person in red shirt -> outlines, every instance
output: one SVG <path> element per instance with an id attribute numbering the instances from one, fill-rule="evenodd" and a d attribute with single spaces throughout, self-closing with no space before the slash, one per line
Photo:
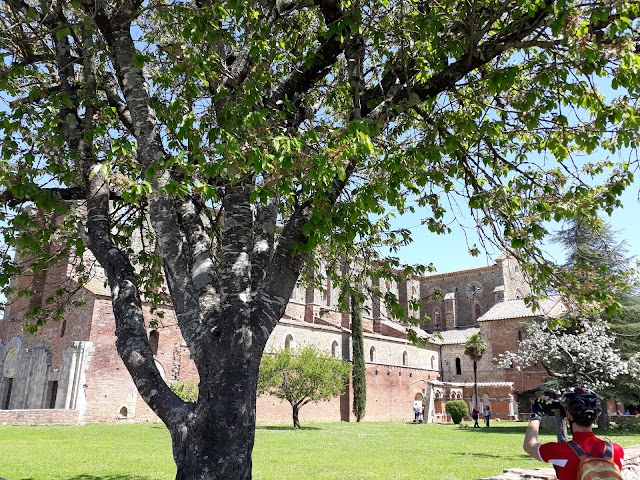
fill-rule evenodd
<path id="1" fill-rule="evenodd" d="M 563 396 L 562 402 L 573 433 L 573 441 L 577 443 L 588 456 L 600 457 L 606 448 L 606 442 L 596 437 L 592 431 L 592 426 L 601 412 L 600 402 L 596 393 L 583 387 L 575 387 L 566 391 Z M 523 448 L 533 459 L 553 464 L 558 480 L 576 480 L 579 457 L 568 443 L 551 442 L 543 444 L 538 443 L 538 437 L 541 415 L 544 411 L 544 406 L 537 401 L 534 405 L 529 424 L 525 434 Z M 613 448 L 613 461 L 621 470 L 624 451 L 618 444 L 611 444 Z"/>

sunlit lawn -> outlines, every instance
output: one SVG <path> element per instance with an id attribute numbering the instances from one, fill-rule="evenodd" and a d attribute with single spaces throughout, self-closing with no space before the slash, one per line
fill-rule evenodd
<path id="1" fill-rule="evenodd" d="M 254 452 L 254 480 L 313 479 L 414 479 L 470 480 L 497 474 L 507 467 L 533 468 L 543 465 L 527 458 L 521 449 L 525 423 L 496 423 L 490 428 L 475 429 L 450 425 L 417 425 L 406 423 L 365 423 L 310 424 L 297 431 L 287 426 L 258 427 Z M 131 424 L 127 425 L 96 425 L 61 427 L 0 427 L 0 476 L 10 480 L 39 479 L 92 480 L 135 480 L 172 479 L 175 474 L 168 433 L 161 424 Z M 609 434 L 610 439 L 624 446 L 640 444 L 640 435 L 621 436 Z M 553 440 L 552 432 L 547 430 L 541 440 Z"/>

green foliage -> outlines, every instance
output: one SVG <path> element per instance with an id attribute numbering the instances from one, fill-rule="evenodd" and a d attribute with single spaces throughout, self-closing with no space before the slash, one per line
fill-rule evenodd
<path id="1" fill-rule="evenodd" d="M 189 402 L 195 402 L 198 400 L 199 390 L 198 384 L 196 382 L 188 381 L 175 381 L 171 386 L 171 390 L 183 400 Z"/>
<path id="2" fill-rule="evenodd" d="M 454 400 L 446 402 L 445 407 L 446 412 L 450 415 L 454 424 L 460 424 L 464 416 L 468 415 L 468 406 L 464 400 Z"/>
<path id="3" fill-rule="evenodd" d="M 586 294 L 605 296 L 611 299 L 610 307 L 605 313 L 613 313 L 619 306 L 611 303 L 619 302 L 622 297 L 629 294 L 638 284 L 637 270 L 632 259 L 626 256 L 627 249 L 625 243 L 617 240 L 617 232 L 612 231 L 611 226 L 598 217 L 592 218 L 582 215 L 578 215 L 565 221 L 562 229 L 555 233 L 553 240 L 564 248 L 566 255 L 566 262 L 561 266 L 567 277 L 571 279 L 574 289 L 580 290 Z M 597 316 L 602 314 L 596 311 Z"/>
<path id="4" fill-rule="evenodd" d="M 352 374 L 353 396 L 353 412 L 359 423 L 365 415 L 366 403 L 366 368 L 364 346 L 361 303 L 361 298 L 353 295 L 351 299 L 351 334 L 353 357 L 353 370 Z"/>
<path id="5" fill-rule="evenodd" d="M 274 200 L 284 223 L 301 204 L 311 207 L 297 250 L 305 253 L 325 244 L 327 255 L 344 254 L 343 258 L 382 260 L 381 245 L 392 254 L 411 241 L 411 230 L 390 228 L 395 216 L 422 209 L 424 226 L 435 234 L 446 234 L 452 227 L 448 205 L 466 202 L 486 237 L 518 255 L 538 292 L 553 284 L 567 295 L 605 303 L 613 300 L 600 290 L 575 290 L 575 278 L 546 264 L 540 242 L 548 233 L 545 224 L 582 215 L 594 219 L 599 209 L 609 213 L 620 206 L 619 193 L 632 183 L 636 163 L 610 160 L 573 161 L 600 148 L 613 155 L 638 146 L 640 117 L 635 99 L 640 89 L 637 43 L 638 5 L 633 1 L 541 2 L 515 0 L 503 11 L 500 2 L 464 2 L 450 0 L 426 7 L 418 2 L 343 3 L 336 21 L 328 21 L 319 7 L 299 8 L 290 1 L 282 12 L 248 2 L 224 1 L 196 8 L 181 4 L 136 11 L 136 51 L 130 52 L 132 67 L 141 68 L 150 97 L 146 108 L 158 121 L 155 127 L 164 140 L 165 155 L 150 159 L 139 154 L 148 145 L 128 122 L 132 108 L 117 81 L 112 92 L 113 54 L 93 21 L 94 13 L 87 4 L 71 2 L 60 12 L 49 11 L 46 4 L 2 11 L 3 24 L 29 26 L 12 30 L 3 57 L 7 59 L 0 75 L 0 88 L 10 107 L 0 113 L 0 189 L 6 206 L 0 286 L 14 274 L 43 266 L 52 259 L 43 250 L 56 230 L 62 251 L 80 252 L 82 243 L 73 224 L 49 223 L 50 233 L 27 224 L 26 206 L 48 214 L 69 215 L 51 186 L 84 190 L 88 178 L 105 178 L 113 195 L 112 220 L 116 245 L 131 254 L 133 233 L 142 233 L 147 245 L 154 246 L 155 235 L 142 227 L 150 196 L 163 193 L 181 199 L 197 196 L 215 208 L 222 208 L 222 185 L 252 177 L 250 200 L 261 205 Z M 161 261 L 157 254 L 137 257 L 141 292 L 155 303 L 168 302 L 160 283 Z M 51 53 L 68 50 L 71 59 L 95 60 L 96 86 L 91 80 L 92 71 Z M 82 165 L 79 138 L 98 156 L 92 165 Z M 354 64 L 381 75 L 358 76 Z M 86 28 L 95 35 L 95 43 L 81 41 Z M 363 43 L 362 58 L 345 59 Z M 612 87 L 604 97 L 598 86 L 609 82 Z M 14 251 L 24 252 L 20 262 L 10 261 Z M 35 327 L 48 317 L 34 312 Z M 86 104 L 96 113 L 84 121 Z M 41 20 L 58 14 L 62 17 L 51 23 Z M 155 185 L 162 172 L 172 177 Z M 58 305 L 69 298 L 59 291 Z"/>
<path id="6" fill-rule="evenodd" d="M 572 276 L 576 283 L 576 288 L 600 291 L 603 295 L 607 295 L 617 303 L 603 312 L 594 311 L 594 315 L 601 315 L 611 329 L 607 333 L 615 338 L 614 347 L 619 350 L 620 357 L 625 361 L 629 361 L 640 350 L 640 299 L 636 295 L 638 280 L 637 264 L 633 259 L 628 257 L 625 242 L 618 241 L 617 232 L 612 230 L 610 225 L 599 218 L 592 219 L 578 216 L 565 222 L 564 227 L 554 235 L 555 241 L 564 247 L 568 259 L 563 266 Z M 629 372 L 618 376 L 611 386 L 600 393 L 607 397 L 616 397 L 634 403 L 640 400 L 639 379 L 631 368 Z"/>
<path id="7" fill-rule="evenodd" d="M 434 234 L 447 234 L 454 225 L 459 206 L 467 206 L 483 237 L 518 257 L 537 294 L 553 288 L 573 301 L 609 306 L 616 301 L 596 278 L 592 288 L 578 288 L 575 274 L 548 263 L 542 245 L 550 222 L 619 209 L 621 192 L 632 183 L 638 160 L 627 153 L 640 145 L 639 2 L 619 0 L 514 1 L 410 1 L 318 2 L 270 1 L 162 2 L 154 9 L 126 0 L 118 5 L 88 0 L 81 2 L 5 2 L 0 5 L 0 25 L 5 26 L 1 48 L 0 93 L 6 107 L 0 111 L 0 198 L 1 202 L 0 287 L 22 274 L 32 284 L 13 283 L 8 299 L 31 295 L 27 329 L 32 330 L 76 302 L 74 288 L 61 288 L 45 299 L 33 294 L 47 269 L 71 257 L 68 285 L 79 288 L 90 280 L 95 257 L 108 275 L 117 308 L 119 345 L 143 345 L 124 361 L 144 356 L 146 361 L 127 365 L 140 389 L 155 389 L 158 407 L 176 404 L 164 384 L 157 382 L 143 328 L 142 300 L 156 307 L 175 303 L 179 325 L 208 389 L 225 384 L 228 352 L 209 348 L 214 344 L 247 348 L 245 368 L 257 368 L 257 356 L 282 312 L 307 259 L 318 279 L 327 275 L 347 294 L 363 278 L 374 279 L 367 291 L 387 303 L 392 316 L 414 322 L 416 300 L 406 312 L 386 287 L 431 267 L 403 267 L 394 254 L 411 240 L 411 230 L 392 228 L 394 217 L 421 209 L 422 225 Z M 247 257 L 248 269 L 228 260 L 234 251 Z M 231 337 L 242 329 L 253 341 L 240 344 Z M 261 222 L 266 207 L 273 208 L 272 221 Z M 121 328 L 124 319 L 138 322 L 135 328 Z M 344 262 L 357 266 L 340 276 Z M 194 329 L 194 315 L 208 327 Z M 166 414 L 183 428 L 184 419 Z M 611 86 L 603 96 L 598 85 Z"/>
<path id="8" fill-rule="evenodd" d="M 476 333 L 471 336 L 466 342 L 464 351 L 465 355 L 469 357 L 472 361 L 476 362 L 480 360 L 488 347 L 487 343 L 481 337 L 480 333 Z"/>
<path id="9" fill-rule="evenodd" d="M 292 406 L 294 427 L 299 427 L 298 412 L 300 408 L 311 402 L 327 401 L 344 393 L 351 371 L 350 363 L 331 357 L 328 352 L 324 352 L 311 345 L 306 345 L 294 351 L 287 349 L 281 349 L 272 354 L 267 354 L 263 356 L 260 366 L 258 385 L 258 395 L 271 395 L 289 402 Z"/>

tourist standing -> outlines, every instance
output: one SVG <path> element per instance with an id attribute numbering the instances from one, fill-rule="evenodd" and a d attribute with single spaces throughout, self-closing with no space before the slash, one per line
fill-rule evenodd
<path id="1" fill-rule="evenodd" d="M 529 424 L 525 434 L 523 449 L 534 459 L 553 464 L 558 480 L 575 480 L 584 467 L 580 467 L 580 458 L 586 456 L 599 458 L 595 461 L 600 462 L 599 470 L 604 471 L 608 474 L 607 478 L 614 480 L 623 478 L 621 473 L 624 451 L 619 445 L 599 439 L 592 431 L 592 426 L 601 412 L 600 401 L 596 393 L 583 387 L 574 387 L 563 393 L 562 404 L 566 411 L 567 419 L 571 425 L 572 433 L 572 442 L 551 442 L 543 444 L 538 443 L 538 435 L 541 416 L 550 411 L 549 406 L 539 400 L 534 402 Z"/>
<path id="2" fill-rule="evenodd" d="M 483 414 L 485 418 L 485 422 L 487 428 L 488 426 L 489 428 L 490 424 L 491 410 L 489 406 L 490 405 L 486 405 L 483 410 Z"/>

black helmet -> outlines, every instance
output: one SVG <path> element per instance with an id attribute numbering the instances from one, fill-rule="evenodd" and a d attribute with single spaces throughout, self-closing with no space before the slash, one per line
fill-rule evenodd
<path id="1" fill-rule="evenodd" d="M 589 419 L 594 419 L 601 411 L 600 401 L 596 393 L 584 387 L 573 387 L 566 390 L 563 395 L 562 403 L 566 409 L 576 416 Z"/>

